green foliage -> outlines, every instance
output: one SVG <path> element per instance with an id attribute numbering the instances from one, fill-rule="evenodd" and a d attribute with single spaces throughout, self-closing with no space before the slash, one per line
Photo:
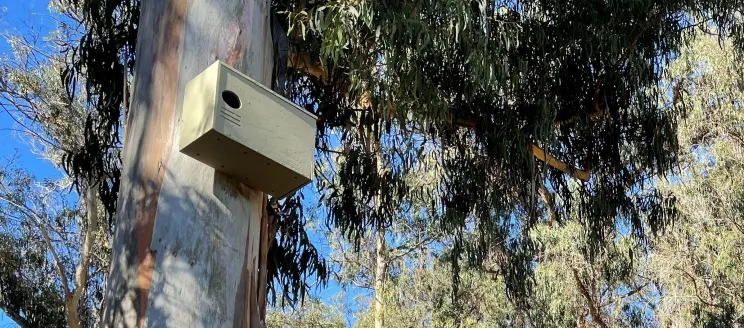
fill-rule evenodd
<path id="1" fill-rule="evenodd" d="M 291 305 L 303 302 L 310 287 L 307 282 L 315 275 L 321 283 L 325 282 L 328 276 L 328 268 L 326 262 L 310 240 L 305 227 L 307 222 L 303 212 L 302 202 L 303 194 L 298 194 L 284 200 L 275 215 L 276 220 L 274 224 L 278 235 L 273 239 L 269 253 L 267 266 L 270 295 L 268 299 L 275 302 L 281 295 L 282 306 L 286 300 Z"/>
<path id="2" fill-rule="evenodd" d="M 80 259 L 80 253 L 83 236 L 83 224 L 84 214 L 72 203 L 67 200 L 66 188 L 53 181 L 40 181 L 23 169 L 9 163 L 0 169 L 0 263 L 0 304 L 7 315 L 20 324 L 24 323 L 34 327 L 66 327 L 68 319 L 65 310 L 69 286 L 83 288 L 78 310 L 82 327 L 94 326 L 102 297 L 104 285 L 104 272 L 108 271 L 108 249 L 96 248 L 89 268 L 91 277 L 87 286 L 74 286 L 75 268 Z"/>
<path id="3" fill-rule="evenodd" d="M 293 98 L 320 117 L 319 141 L 321 150 L 339 142 L 347 158 L 336 163 L 338 180 L 318 181 L 318 189 L 329 195 L 323 201 L 329 209 L 328 222 L 353 239 L 369 228 L 389 225 L 399 206 L 420 195 L 403 178 L 427 159 L 419 149 L 427 146 L 443 171 L 430 212 L 441 213 L 440 229 L 454 236 L 453 261 L 465 258 L 471 264 L 480 265 L 495 248 L 505 257 L 502 272 L 513 295 L 529 295 L 529 264 L 537 246 L 528 234 L 539 218 L 536 189 L 547 184 L 555 191 L 558 218 L 580 220 L 592 246 L 586 249 L 593 254 L 616 235 L 617 222 L 628 226 L 639 240 L 658 231 L 675 217 L 674 199 L 653 189 L 653 179 L 676 167 L 676 107 L 665 106 L 655 86 L 661 81 L 664 63 L 692 38 L 696 24 L 715 23 L 738 38 L 738 26 L 732 12 L 740 5 L 707 1 L 643 1 L 630 4 L 601 1 L 575 3 L 560 1 L 497 2 L 423 1 L 360 1 L 276 2 L 278 9 L 289 12 L 295 51 L 320 59 L 329 75 L 325 82 L 296 71 L 288 80 Z M 541 164 L 529 152 L 534 142 L 572 167 L 592 169 L 592 178 L 586 183 L 571 184 L 569 175 Z M 382 143 L 385 170 L 377 173 L 373 142 Z M 372 105 L 370 109 L 358 104 L 367 91 Z M 479 236 L 464 238 L 465 233 L 474 227 Z M 373 209 L 366 205 L 375 198 L 380 198 Z M 453 262 L 454 272 L 461 266 Z"/>
<path id="4" fill-rule="evenodd" d="M 453 293 L 451 281 L 451 269 L 447 262 L 439 262 L 427 263 L 425 259 L 419 259 L 415 264 L 403 266 L 387 285 L 386 292 L 382 294 L 385 305 L 385 319 L 388 326 L 393 327 L 453 327 L 459 325 L 465 327 L 507 327 L 519 324 L 520 320 L 514 316 L 514 308 L 503 293 L 504 287 L 503 280 L 498 277 L 472 271 L 464 271 L 461 276 L 457 302 L 453 302 Z M 356 327 L 373 327 L 374 311 L 371 307 L 368 312 L 357 313 Z"/>
<path id="5" fill-rule="evenodd" d="M 451 282 L 451 263 L 436 258 L 435 252 L 429 250 L 408 258 L 387 284 L 384 296 L 386 322 L 392 327 L 509 327 L 520 326 L 553 327 L 581 326 L 638 327 L 653 326 L 656 322 L 653 316 L 654 290 L 652 278 L 647 278 L 647 266 L 636 240 L 631 237 L 620 238 L 600 257 L 589 260 L 582 249 L 589 244 L 579 224 L 574 222 L 562 227 L 540 226 L 533 231 L 533 238 L 542 246 L 535 262 L 534 285 L 529 308 L 523 307 L 506 293 L 506 283 L 498 271 L 497 259 L 491 259 L 484 269 L 462 269 L 456 297 Z M 357 327 L 371 327 L 374 313 L 371 309 L 357 314 Z M 590 311 L 589 307 L 596 307 L 597 320 Z"/>
<path id="6" fill-rule="evenodd" d="M 653 278 L 648 278 L 647 265 L 639 241 L 631 236 L 620 236 L 607 246 L 601 256 L 589 258 L 583 248 L 589 247 L 590 243 L 578 223 L 569 223 L 557 229 L 543 226 L 536 229 L 533 236 L 543 247 L 536 262 L 535 279 L 534 307 L 527 312 L 529 318 L 544 327 L 563 327 L 576 325 L 580 322 L 591 322 L 595 326 L 625 327 L 623 326 L 644 327 L 653 322 L 653 317 L 648 315 L 648 311 L 653 310 Z"/>
<path id="7" fill-rule="evenodd" d="M 31 244 L 26 240 L 21 240 L 3 231 L 0 235 L 0 307 L 7 315 L 15 320 L 14 315 L 24 313 L 20 320 L 27 327 L 66 327 L 65 310 L 64 304 L 60 298 L 61 292 L 58 286 L 54 284 L 55 279 L 49 279 L 56 274 L 53 265 L 47 260 L 43 245 L 38 242 Z"/>
<path id="8" fill-rule="evenodd" d="M 0 223 L 0 307 L 10 317 L 20 317 L 21 321 L 32 327 L 65 327 L 65 307 L 62 297 L 63 293 L 56 277 L 57 272 L 54 264 L 48 256 L 47 249 L 37 228 L 38 222 L 27 213 L 27 206 L 40 206 L 40 199 L 32 193 L 34 180 L 26 171 L 5 167 L 0 170 Z M 64 214 L 53 219 L 63 225 L 69 218 Z"/>
<path id="9" fill-rule="evenodd" d="M 744 115 L 740 105 L 744 95 L 744 82 L 740 73 L 744 67 L 740 61 L 732 55 L 733 47 L 729 40 L 721 42 L 712 36 L 703 36 L 668 66 L 668 78 L 665 85 L 670 91 L 668 101 L 681 105 L 680 98 L 686 101 L 687 119 L 681 123 L 679 131 L 682 163 L 681 174 L 664 186 L 677 197 L 681 217 L 678 223 L 653 245 L 652 261 L 665 294 L 660 305 L 664 310 L 663 322 L 682 327 L 718 327 L 744 325 L 744 269 L 741 264 L 744 259 L 744 227 L 741 222 L 744 217 L 744 124 Z"/>
<path id="10" fill-rule="evenodd" d="M 82 97 L 71 101 L 66 95 L 65 88 L 59 72 L 65 65 L 64 58 L 56 54 L 60 50 L 53 44 L 64 41 L 59 39 L 61 30 L 56 30 L 43 40 L 34 35 L 35 31 L 29 31 L 31 36 L 4 35 L 12 48 L 0 61 L 0 106 L 19 127 L 21 133 L 33 148 L 56 166 L 62 166 L 62 158 L 65 153 L 77 151 L 83 147 L 84 139 L 82 134 L 86 113 Z"/>
<path id="11" fill-rule="evenodd" d="M 268 328 L 344 328 L 346 326 L 339 310 L 325 304 L 317 300 L 312 299 L 303 302 L 296 307 L 296 309 L 290 308 L 281 309 L 279 308 L 272 308 L 267 315 L 266 324 Z"/>
<path id="12" fill-rule="evenodd" d="M 386 322 L 393 327 L 446 327 L 459 323 L 464 326 L 603 327 L 738 327 L 744 325 L 744 276 L 742 269 L 744 231 L 741 221 L 744 216 L 744 151 L 744 115 L 739 104 L 744 97 L 744 84 L 740 73 L 744 68 L 736 58 L 730 41 L 702 34 L 665 68 L 663 100 L 670 106 L 684 106 L 688 116 L 679 125 L 680 165 L 679 173 L 657 183 L 658 188 L 675 196 L 680 218 L 647 245 L 631 233 L 627 226 L 622 226 L 603 252 L 590 257 L 586 249 L 591 243 L 579 219 L 551 225 L 540 223 L 530 231 L 530 237 L 538 246 L 531 264 L 534 270 L 529 308 L 522 307 L 509 296 L 505 280 L 497 271 L 502 267 L 498 253 L 492 253 L 482 268 L 462 270 L 457 299 L 451 297 L 450 263 L 439 258 L 434 246 L 408 257 L 386 286 Z M 372 326 L 373 309 L 357 314 L 359 328 Z M 352 266 L 345 269 L 353 272 L 364 269 Z"/>
<path id="13" fill-rule="evenodd" d="M 305 53 L 322 64 L 329 76 L 324 81 L 301 70 L 289 70 L 289 97 L 319 116 L 317 190 L 327 223 L 346 239 L 337 250 L 356 256 L 352 267 L 343 261 L 337 272 L 345 282 L 370 280 L 363 266 L 373 259 L 362 240 L 383 228 L 392 242 L 386 253 L 389 279 L 382 291 L 387 321 L 404 326 L 688 326 L 724 327 L 744 324 L 743 217 L 744 209 L 744 117 L 741 110 L 742 89 L 741 64 L 734 55 L 742 51 L 741 2 L 716 0 L 495 2 L 438 0 L 382 1 L 272 1 L 275 12 L 285 12 L 294 53 Z M 85 123 L 42 124 L 44 133 L 74 140 L 65 157 L 66 168 L 78 180 L 105 179 L 100 191 L 109 215 L 114 213 L 119 174 L 118 136 L 125 81 L 133 66 L 140 3 L 136 0 L 66 0 L 57 3 L 86 28 L 78 46 L 69 48 L 70 67 L 64 73 L 68 97 L 58 98 L 60 86 L 48 80 L 56 68 L 23 73 L 4 66 L 3 86 L 21 96 L 51 94 L 56 104 L 38 116 L 38 121 L 55 122 L 69 108 L 85 113 Z M 29 312 L 28 320 L 51 320 L 58 316 L 60 287 L 49 278 L 54 268 L 33 230 L 20 223 L 11 234 L 0 235 L 3 293 L 3 305 Z M 312 273 L 325 276 L 325 265 L 306 234 L 301 195 L 282 203 L 270 279 L 291 300 L 300 301 Z M 343 326 L 337 310 L 310 299 L 296 312 L 270 313 L 270 326 Z M 574 168 L 592 169 L 592 179 L 582 183 L 536 159 L 529 152 L 533 142 Z M 44 204 L 30 187 L 33 180 L 21 171 L 10 171 L 13 178 L 3 184 L 13 188 L 6 196 L 20 204 Z M 77 214 L 72 209 L 60 215 L 39 214 L 69 228 Z M 556 200 L 538 203 L 538 189 L 546 187 Z M 371 325 L 372 315 L 362 313 L 358 325 Z M 75 126 L 84 126 L 83 143 L 76 139 Z M 65 269 L 71 271 L 73 256 L 63 257 Z M 5 206 L 3 220 L 19 215 Z M 436 239 L 433 247 L 421 247 L 420 240 Z M 20 245 L 35 245 L 34 251 L 20 253 Z M 550 214 L 557 214 L 557 223 L 543 224 Z M 85 99 L 96 109 L 88 112 L 79 99 Z M 720 34 L 718 39 L 704 35 L 700 30 Z M 83 84 L 85 97 L 74 97 Z M 367 96 L 371 106 L 359 104 Z"/>
<path id="14" fill-rule="evenodd" d="M 674 197 L 653 187 L 653 181 L 677 166 L 677 107 L 663 102 L 664 94 L 655 87 L 662 81 L 663 66 L 694 38 L 693 31 L 716 25 L 723 36 L 731 36 L 736 50 L 742 50 L 742 32 L 738 18 L 743 6 L 739 1 L 708 0 L 622 1 L 455 1 L 451 0 L 377 1 L 271 1 L 275 12 L 286 12 L 293 51 L 323 63 L 328 76 L 324 81 L 301 70 L 289 70 L 288 81 L 289 98 L 318 115 L 318 162 L 332 166 L 332 178 L 318 171 L 316 185 L 327 211 L 327 223 L 339 229 L 356 244 L 372 230 L 391 225 L 401 206 L 423 197 L 430 205 L 429 213 L 437 213 L 438 229 L 452 237 L 452 271 L 459 272 L 461 259 L 478 268 L 491 257 L 499 257 L 499 270 L 511 295 L 524 301 L 530 293 L 531 262 L 540 247 L 530 234 L 545 210 L 554 211 L 560 221 L 579 221 L 589 243 L 585 251 L 595 257 L 618 235 L 617 226 L 626 226 L 642 244 L 676 217 Z M 68 167 L 78 179 L 89 173 L 112 172 L 113 180 L 102 185 L 115 191 L 119 171 L 100 167 L 114 162 L 108 152 L 116 142 L 124 67 L 131 67 L 139 1 L 72 0 L 82 12 L 87 32 L 77 52 L 75 72 L 85 75 L 86 89 L 101 121 L 89 121 L 86 137 L 95 146 L 69 158 Z M 589 182 L 573 183 L 570 175 L 544 165 L 529 153 L 533 142 L 572 167 L 593 170 Z M 405 177 L 432 158 L 441 172 L 433 194 L 413 188 Z M 537 205 L 537 189 L 548 185 L 555 193 L 554 207 Z M 330 157 L 330 149 L 342 149 L 343 159 Z M 368 92 L 370 108 L 358 101 Z M 289 283 L 303 285 L 292 274 Z M 113 205 L 114 192 L 105 201 Z"/>
<path id="15" fill-rule="evenodd" d="M 67 66 L 60 71 L 69 99 L 78 99 L 82 94 L 92 109 L 85 117 L 83 147 L 64 153 L 64 167 L 68 174 L 73 177 L 76 188 L 91 182 L 97 182 L 100 199 L 111 222 L 115 214 L 121 173 L 120 141 L 122 108 L 130 106 L 123 101 L 129 98 L 128 81 L 134 69 L 134 61 L 137 31 L 136 27 L 139 21 L 139 0 L 104 1 L 64 0 L 54 0 L 55 7 L 63 8 L 67 18 L 84 27 L 84 31 L 78 39 L 73 38 L 66 40 L 66 47 L 63 51 L 67 56 L 66 60 Z M 84 92 L 77 92 L 82 85 Z"/>

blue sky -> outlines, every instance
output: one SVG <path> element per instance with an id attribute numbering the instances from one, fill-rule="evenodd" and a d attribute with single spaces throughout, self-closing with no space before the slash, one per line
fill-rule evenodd
<path id="1" fill-rule="evenodd" d="M 0 0 L 0 5 L 4 13 L 0 20 L 0 33 L 28 33 L 29 27 L 46 32 L 52 23 L 48 13 L 46 0 L 27 0 L 23 1 L 13 0 Z M 43 160 L 38 156 L 31 153 L 25 141 L 13 130 L 17 126 L 3 110 L 0 114 L 0 156 L 4 159 L 18 151 L 20 155 L 18 164 L 23 166 L 40 177 L 60 177 L 61 173 L 51 164 Z M 11 48 L 4 38 L 0 38 L 0 56 L 7 56 Z"/>

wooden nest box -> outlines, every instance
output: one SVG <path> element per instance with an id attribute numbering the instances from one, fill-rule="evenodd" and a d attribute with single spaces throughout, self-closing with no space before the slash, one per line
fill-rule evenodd
<path id="1" fill-rule="evenodd" d="M 231 176 L 252 187 L 276 197 L 283 197 L 309 183 L 313 177 L 316 117 L 252 79 L 219 60 L 186 84 L 180 128 L 180 151 L 195 159 Z"/>

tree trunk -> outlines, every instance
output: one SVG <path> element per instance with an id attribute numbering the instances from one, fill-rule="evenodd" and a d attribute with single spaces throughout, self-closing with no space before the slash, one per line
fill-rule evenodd
<path id="1" fill-rule="evenodd" d="M 263 194 L 179 152 L 179 124 L 183 103 L 183 91 L 186 83 L 217 60 L 222 60 L 265 85 L 270 86 L 273 59 L 269 25 L 269 0 L 143 0 L 141 10 L 134 84 L 124 144 L 126 148 L 124 157 L 111 269 L 106 294 L 106 305 L 102 322 L 103 327 L 244 327 L 261 325 L 252 314 L 266 301 L 257 297 L 259 293 L 257 268 L 259 256 Z"/>
<path id="2" fill-rule="evenodd" d="M 97 184 L 88 185 L 85 191 L 85 198 L 87 226 L 85 233 L 83 244 L 80 251 L 80 258 L 75 270 L 75 289 L 70 298 L 66 299 L 67 319 L 68 326 L 71 328 L 81 327 L 82 323 L 78 314 L 80 301 L 87 287 L 88 276 L 91 260 L 91 254 L 96 233 L 98 232 L 99 222 L 98 211 Z"/>
<path id="3" fill-rule="evenodd" d="M 576 268 L 571 268 L 574 280 L 580 293 L 583 295 L 587 303 L 587 308 L 592 320 L 598 327 L 605 328 L 609 328 L 602 317 L 601 309 L 599 305 L 599 301 L 594 297 L 592 297 L 592 293 L 587 286 L 583 283 L 581 278 Z"/>
<path id="4" fill-rule="evenodd" d="M 376 261 L 374 286 L 375 298 L 375 328 L 384 328 L 384 305 L 383 301 L 384 293 L 384 285 L 386 277 L 386 272 L 387 260 L 385 256 L 386 251 L 385 232 L 385 228 L 378 228 L 375 234 L 376 244 Z"/>
<path id="5" fill-rule="evenodd" d="M 375 326 L 375 328 L 384 328 L 384 291 L 387 269 L 388 253 L 386 241 L 386 230 L 383 224 L 379 223 L 375 233 L 375 256 L 376 260 L 374 282 Z M 369 132 L 367 139 L 369 141 L 374 140 L 371 148 L 375 155 L 376 169 L 378 176 L 384 168 L 384 159 L 381 152 L 382 151 L 380 141 L 372 132 Z M 379 209 L 380 200 L 378 195 L 374 205 Z"/>

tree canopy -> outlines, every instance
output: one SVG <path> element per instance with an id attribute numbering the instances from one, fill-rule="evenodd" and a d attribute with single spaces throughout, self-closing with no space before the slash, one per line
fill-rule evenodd
<path id="1" fill-rule="evenodd" d="M 653 274 L 657 276 L 665 294 L 658 307 L 663 310 L 662 322 L 681 327 L 726 327 L 744 325 L 744 273 L 740 264 L 744 258 L 744 227 L 741 222 L 744 217 L 744 127 L 744 114 L 741 109 L 741 102 L 744 97 L 741 62 L 734 55 L 734 45 L 730 42 L 720 42 L 714 37 L 705 35 L 699 38 L 668 66 L 668 79 L 664 80 L 666 86 L 678 84 L 688 95 L 687 117 L 679 126 L 681 168 L 677 178 L 661 186 L 677 196 L 680 218 L 664 235 L 653 242 L 651 259 Z"/>
<path id="2" fill-rule="evenodd" d="M 679 219 L 663 233 L 651 239 L 646 246 L 626 227 L 621 227 L 617 237 L 608 243 L 601 255 L 590 258 L 584 249 L 591 245 L 578 219 L 560 224 L 541 223 L 529 233 L 540 246 L 534 258 L 534 283 L 529 308 L 517 306 L 504 291 L 505 282 L 495 269 L 498 263 L 486 260 L 485 270 L 464 269 L 457 302 L 452 297 L 452 286 L 448 284 L 450 265 L 434 247 L 400 261 L 399 269 L 391 273 L 384 299 L 387 304 L 384 315 L 395 326 L 451 326 L 456 319 L 462 326 L 497 327 L 520 326 L 557 327 L 737 327 L 744 324 L 744 303 L 741 298 L 744 276 L 741 271 L 742 249 L 742 189 L 744 144 L 740 136 L 744 122 L 739 105 L 742 98 L 741 64 L 734 55 L 733 44 L 702 33 L 669 64 L 658 89 L 685 92 L 687 117 L 680 121 L 678 132 L 680 151 L 679 171 L 670 179 L 656 181 L 657 187 L 675 196 Z M 372 305 L 355 315 L 358 327 L 371 326 Z M 672 104 L 676 96 L 674 92 L 665 92 L 663 101 Z M 346 269 L 361 271 L 353 264 Z"/>
<path id="3" fill-rule="evenodd" d="M 392 259 L 386 264 L 391 267 L 384 292 L 372 294 L 344 289 L 339 297 L 324 299 L 325 306 L 339 308 L 353 304 L 361 308 L 349 315 L 355 327 L 371 327 L 377 311 L 373 297 L 381 297 L 386 305 L 384 309 L 386 324 L 396 327 L 505 327 L 738 327 L 744 325 L 744 301 L 741 297 L 744 280 L 740 264 L 744 253 L 741 222 L 744 212 L 742 193 L 744 143 L 741 135 L 744 122 L 740 105 L 742 94 L 741 62 L 735 58 L 732 42 L 699 32 L 695 40 L 666 65 L 664 77 L 658 87 L 663 93 L 663 101 L 671 106 L 684 106 L 681 102 L 673 104 L 678 92 L 686 95 L 686 118 L 679 121 L 677 134 L 679 142 L 679 170 L 668 179 L 655 181 L 657 188 L 675 196 L 679 216 L 673 225 L 644 245 L 627 227 L 620 227 L 617 237 L 607 243 L 601 254 L 590 258 L 584 249 L 591 245 L 578 219 L 560 223 L 540 222 L 529 234 L 539 246 L 533 259 L 533 284 L 529 307 L 520 307 L 505 291 L 506 283 L 498 271 L 498 263 L 488 258 L 483 269 L 463 268 L 456 300 L 450 280 L 451 263 L 443 256 L 441 241 L 430 247 L 423 247 L 401 258 Z M 366 256 L 352 249 L 335 249 L 331 259 L 340 258 L 336 265 L 344 266 L 333 278 L 342 285 L 367 281 Z M 297 311 L 289 324 L 316 318 L 317 313 Z M 359 295 L 349 304 L 342 300 L 348 294 Z M 310 304 L 307 309 L 316 309 L 320 305 Z M 416 233 L 398 232 L 410 237 Z"/>
<path id="4" fill-rule="evenodd" d="M 716 1 L 642 1 L 638 2 L 566 1 L 487 2 L 483 1 L 320 1 L 277 4 L 289 19 L 294 71 L 288 80 L 291 95 L 319 116 L 319 148 L 326 149 L 338 142 L 346 157 L 337 168 L 338 182 L 320 180 L 317 188 L 331 191 L 324 201 L 329 210 L 328 222 L 354 237 L 369 227 L 389 224 L 402 205 L 417 197 L 430 198 L 435 220 L 455 238 L 451 256 L 455 272 L 460 258 L 478 266 L 487 258 L 502 258 L 499 268 L 515 296 L 529 293 L 529 268 L 537 247 L 529 234 L 544 211 L 555 213 L 556 220 L 578 220 L 588 238 L 590 255 L 601 250 L 600 244 L 616 237 L 618 225 L 626 225 L 640 241 L 657 232 L 676 216 L 673 196 L 655 189 L 652 182 L 677 166 L 677 116 L 685 108 L 664 102 L 664 93 L 656 88 L 663 78 L 664 64 L 679 54 L 680 49 L 694 39 L 695 31 L 715 24 L 722 37 L 730 37 L 737 46 L 741 36 L 736 14 L 741 4 Z M 435 194 L 421 195 L 402 177 L 423 165 L 426 157 L 433 157 L 441 173 Z M 563 170 L 534 151 L 537 146 L 570 168 Z M 384 170 L 376 171 L 375 142 L 380 143 Z M 548 189 L 556 197 L 538 205 L 540 189 Z M 590 171 L 589 179 L 574 179 L 578 170 Z M 367 204 L 377 198 L 378 205 L 370 209 Z M 338 131 L 335 141 L 329 131 Z M 684 93 L 676 101 L 684 104 Z M 465 239 L 467 230 L 476 233 Z"/>
<path id="5" fill-rule="evenodd" d="M 710 0 L 622 1 L 462 1 L 440 0 L 392 1 L 277 1 L 272 1 L 273 10 L 290 35 L 290 67 L 286 86 L 288 97 L 318 115 L 317 160 L 330 171 L 318 171 L 315 187 L 323 196 L 328 222 L 354 241 L 371 229 L 387 226 L 403 205 L 422 199 L 430 205 L 431 220 L 454 239 L 449 256 L 456 283 L 461 261 L 480 267 L 486 259 L 498 259 L 498 267 L 512 296 L 524 299 L 530 290 L 531 263 L 539 246 L 529 233 L 546 213 L 553 213 L 557 222 L 578 221 L 590 244 L 584 251 L 593 256 L 602 252 L 601 245 L 615 238 L 618 226 L 627 226 L 641 242 L 676 217 L 674 195 L 655 188 L 652 182 L 678 166 L 677 114 L 685 108 L 664 102 L 664 93 L 656 88 L 662 79 L 665 63 L 679 55 L 681 48 L 694 39 L 694 31 L 715 25 L 721 38 L 731 38 L 734 50 L 742 49 L 742 32 L 739 21 L 744 4 L 737 1 Z M 117 146 L 126 72 L 133 67 L 139 0 L 68 0 L 87 28 L 79 44 L 69 50 L 74 62 L 67 73 L 68 90 L 73 93 L 80 80 L 97 113 L 86 121 L 86 148 L 68 156 L 67 170 L 76 177 L 104 176 L 101 199 L 113 214 L 119 174 L 113 147 Z M 303 291 L 303 272 L 316 272 L 320 258 L 290 254 L 273 266 L 272 277 L 282 277 L 282 291 Z M 288 221 L 295 229 L 279 230 L 282 250 L 292 250 L 297 245 L 315 254 L 304 236 L 301 217 Z M 439 171 L 434 191 L 413 188 L 405 178 L 409 172 L 426 168 Z M 675 103 L 685 104 L 685 92 L 675 92 Z M 298 213 L 288 207 L 284 213 Z"/>

